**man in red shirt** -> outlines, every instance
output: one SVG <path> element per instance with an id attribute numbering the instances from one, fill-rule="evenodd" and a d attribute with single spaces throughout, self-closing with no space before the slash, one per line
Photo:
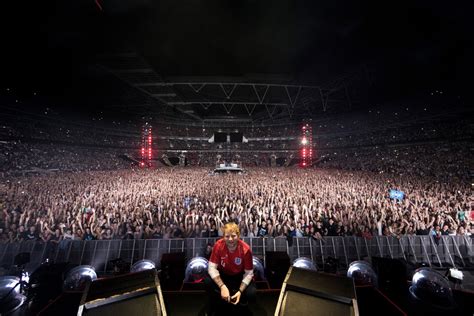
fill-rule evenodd
<path id="1" fill-rule="evenodd" d="M 250 300 L 255 300 L 256 294 L 256 288 L 252 281 L 253 277 L 253 262 L 252 253 L 249 245 L 240 239 L 240 231 L 237 224 L 231 222 L 226 224 L 222 228 L 223 234 L 223 238 L 217 241 L 214 246 L 209 260 L 208 271 L 210 278 L 207 279 L 206 285 L 209 295 L 209 309 L 212 310 L 219 298 L 228 303 L 236 305 L 240 302 L 244 304 Z"/>

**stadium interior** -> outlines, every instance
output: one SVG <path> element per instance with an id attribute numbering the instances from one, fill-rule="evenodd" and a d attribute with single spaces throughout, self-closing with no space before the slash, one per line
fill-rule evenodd
<path id="1" fill-rule="evenodd" d="M 388 4 L 375 1 L 266 1 L 84 0 L 72 2 L 52 1 L 23 4 L 10 2 L 2 12 L 5 31 L 0 89 L 0 315 L 80 315 L 101 313 L 119 315 L 209 315 L 205 280 L 214 243 L 222 237 L 224 223 L 236 222 L 241 238 L 251 248 L 257 299 L 247 304 L 223 304 L 216 315 L 472 315 L 474 310 L 474 275 L 473 138 L 474 134 L 472 82 L 474 44 L 469 0 L 455 4 L 417 0 Z"/>

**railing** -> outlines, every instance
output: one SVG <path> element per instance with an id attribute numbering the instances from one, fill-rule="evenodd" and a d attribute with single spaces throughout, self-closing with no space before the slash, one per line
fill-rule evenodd
<path id="1" fill-rule="evenodd" d="M 294 238 L 290 240 L 283 238 L 243 238 L 251 247 L 254 255 L 262 258 L 265 267 L 265 254 L 270 251 L 278 251 L 287 252 L 291 260 L 301 257 L 309 258 L 321 267 L 330 257 L 338 260 L 341 267 L 347 267 L 352 261 L 359 260 L 369 257 L 383 257 L 395 259 L 403 259 L 409 262 L 426 264 L 433 267 L 454 267 L 461 268 L 473 265 L 472 239 L 466 236 L 443 236 L 437 241 L 429 236 L 406 236 L 399 238 L 382 236 L 369 239 L 357 237 L 326 237 L 320 241 L 310 238 Z M 55 262 L 69 262 L 73 264 L 94 266 L 97 272 L 106 274 L 112 271 L 111 260 L 119 258 L 131 265 L 138 260 L 145 259 L 154 260 L 159 268 L 163 253 L 184 252 L 187 261 L 196 256 L 204 256 L 207 244 L 215 242 L 216 238 L 194 238 L 192 239 L 164 239 L 75 241 L 65 240 L 58 244 L 33 241 L 28 241 L 16 243 L 0 244 L 0 264 L 5 269 L 9 269 L 14 263 L 14 259 L 17 254 L 24 252 L 30 253 L 31 262 L 26 265 L 26 270 L 31 272 L 43 262 L 48 259 Z"/>

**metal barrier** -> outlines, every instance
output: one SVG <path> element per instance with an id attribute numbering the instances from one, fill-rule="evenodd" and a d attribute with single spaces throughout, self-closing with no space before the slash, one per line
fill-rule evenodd
<path id="1" fill-rule="evenodd" d="M 341 267 L 346 267 L 353 261 L 375 256 L 396 259 L 403 259 L 409 262 L 426 264 L 433 267 L 454 267 L 461 268 L 473 265 L 472 238 L 465 236 L 443 236 L 439 240 L 429 236 L 404 236 L 400 238 L 381 236 L 368 239 L 357 237 L 326 237 L 320 240 L 309 238 L 242 238 L 250 246 L 254 255 L 262 258 L 265 267 L 266 253 L 270 251 L 280 251 L 287 252 L 291 260 L 301 257 L 308 257 L 316 264 L 321 266 L 331 257 L 338 260 Z M 161 259 L 163 253 L 184 252 L 187 260 L 197 256 L 205 256 L 208 243 L 213 244 L 217 238 L 195 238 L 191 239 L 156 239 L 134 240 L 110 240 L 78 241 L 64 240 L 58 244 L 33 241 L 28 241 L 16 243 L 0 244 L 0 265 L 5 269 L 9 269 L 14 263 L 14 257 L 18 254 L 24 252 L 30 253 L 31 260 L 26 269 L 31 272 L 43 262 L 48 259 L 55 262 L 67 262 L 80 265 L 86 264 L 94 266 L 98 273 L 106 274 L 112 271 L 111 260 L 119 258 L 131 265 L 138 260 L 145 259 L 154 260 L 159 268 Z"/>

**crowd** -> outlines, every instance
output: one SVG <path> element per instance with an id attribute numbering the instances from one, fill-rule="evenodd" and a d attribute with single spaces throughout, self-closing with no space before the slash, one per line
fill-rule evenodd
<path id="1" fill-rule="evenodd" d="M 8 142 L 0 142 L 0 176 L 5 177 L 11 175 L 15 175 L 45 171 L 78 171 L 122 169 L 129 167 L 130 163 L 119 157 L 128 152 L 123 149 L 107 148 L 57 144 L 29 143 L 24 143 L 20 141 L 10 141 Z"/>
<path id="2" fill-rule="evenodd" d="M 463 181 L 442 182 L 431 178 L 412 175 L 396 176 L 375 172 L 282 168 L 249 168 L 245 174 L 212 175 L 207 168 L 161 168 L 154 170 L 132 170 L 67 172 L 10 178 L 1 184 L 0 240 L 6 242 L 36 239 L 57 242 L 64 239 L 116 239 L 217 237 L 220 233 L 219 228 L 228 221 L 236 221 L 245 237 L 305 237 L 320 239 L 326 236 L 361 236 L 367 238 L 379 235 L 390 236 L 438 234 L 468 235 L 474 233 L 470 198 L 471 186 Z M 403 201 L 391 200 L 388 194 L 390 188 L 406 192 Z"/>
<path id="3" fill-rule="evenodd" d="M 221 225 L 230 220 L 238 222 L 243 236 L 306 237 L 321 239 L 325 236 L 362 236 L 368 238 L 377 235 L 400 236 L 414 234 L 471 234 L 474 214 L 470 199 L 472 122 L 467 119 L 424 122 L 419 112 L 395 110 L 396 118 L 378 112 L 336 120 L 313 122 L 315 163 L 318 168 L 300 170 L 293 167 L 297 162 L 299 146 L 297 138 L 270 140 L 265 137 L 298 136 L 298 126 L 246 127 L 238 129 L 247 138 L 255 138 L 247 143 L 212 144 L 207 141 L 215 129 L 201 126 L 155 126 L 154 144 L 157 169 L 131 169 L 131 158 L 138 158 L 139 133 L 117 127 L 66 128 L 67 124 L 52 124 L 60 120 L 38 120 L 28 128 L 22 130 L 16 120 L 8 120 L 0 131 L 0 176 L 2 180 L 0 194 L 0 241 L 7 242 L 30 239 L 57 241 L 64 239 L 169 238 L 218 236 Z M 238 162 L 248 171 L 242 175 L 210 175 L 209 171 L 219 163 Z M 388 196 L 388 189 L 400 189 L 406 193 L 404 201 L 393 201 Z M 413 124 L 409 120 L 414 115 L 418 117 Z M 269 168 L 284 165 L 288 168 Z"/>
<path id="4" fill-rule="evenodd" d="M 471 150 L 470 143 L 465 141 L 450 143 L 432 143 L 416 145 L 388 146 L 373 146 L 361 148 L 342 148 L 330 150 L 321 150 L 318 156 L 320 160 L 318 167 L 332 169 L 359 170 L 396 175 L 416 175 L 423 178 L 428 178 L 446 181 L 461 181 L 465 182 L 470 181 L 471 175 Z"/>

